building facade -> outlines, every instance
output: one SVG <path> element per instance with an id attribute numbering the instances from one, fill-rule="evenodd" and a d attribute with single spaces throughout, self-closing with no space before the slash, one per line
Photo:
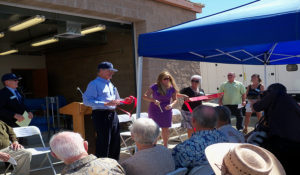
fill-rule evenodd
<path id="1" fill-rule="evenodd" d="M 113 82 L 117 87 L 123 97 L 136 93 L 136 87 L 137 47 L 137 41 L 139 34 L 158 30 L 195 19 L 196 13 L 200 13 L 203 6 L 183 0 L 78 0 L 0 0 L 0 4 L 3 9 L 8 9 L 12 8 L 11 15 L 15 9 L 22 9 L 23 13 L 28 15 L 29 11 L 44 13 L 52 20 L 57 20 L 54 14 L 62 14 L 69 22 L 71 18 L 84 18 L 93 20 L 106 21 L 110 23 L 107 31 L 103 37 L 103 43 L 91 45 L 90 47 L 86 47 L 63 49 L 59 48 L 43 50 L 40 55 L 35 55 L 17 54 L 0 57 L 1 69 L 6 71 L 18 69 L 45 69 L 47 73 L 48 81 L 44 83 L 48 84 L 47 96 L 60 95 L 65 96 L 68 102 L 79 101 L 82 99 L 75 88 L 80 86 L 83 91 L 91 79 L 95 78 L 97 64 L 102 61 L 111 61 L 119 71 L 113 78 Z M 169 70 L 175 78 L 180 88 L 189 85 L 189 79 L 192 74 L 200 74 L 200 65 L 196 62 L 188 62 L 145 58 L 143 64 L 143 92 L 153 83 L 156 81 L 157 75 L 163 70 Z M 147 110 L 147 103 L 143 101 L 143 111 Z M 5 73 L 1 71 L 0 74 Z"/>

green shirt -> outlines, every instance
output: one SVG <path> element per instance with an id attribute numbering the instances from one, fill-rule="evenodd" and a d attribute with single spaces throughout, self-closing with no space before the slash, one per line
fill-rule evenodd
<path id="1" fill-rule="evenodd" d="M 246 93 L 246 89 L 242 83 L 238 81 L 235 81 L 231 83 L 228 81 L 226 82 L 224 82 L 220 87 L 219 93 L 220 91 L 220 93 L 224 92 L 224 95 L 222 101 L 223 105 L 237 105 L 242 103 L 242 95 Z"/>
<path id="2" fill-rule="evenodd" d="M 17 141 L 17 139 L 15 134 L 12 128 L 2 121 L 0 119 L 0 150 L 5 148 L 9 146 L 10 145 L 10 141 L 12 142 Z"/>

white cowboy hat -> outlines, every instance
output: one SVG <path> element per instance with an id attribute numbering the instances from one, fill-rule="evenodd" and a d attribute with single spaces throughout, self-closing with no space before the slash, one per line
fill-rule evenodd
<path id="1" fill-rule="evenodd" d="M 223 175 L 227 174 L 236 175 L 286 175 L 285 171 L 281 164 L 275 156 L 270 152 L 263 148 L 253 145 L 249 144 L 233 143 L 218 143 L 209 146 L 205 149 L 205 153 L 208 161 L 216 175 Z"/>

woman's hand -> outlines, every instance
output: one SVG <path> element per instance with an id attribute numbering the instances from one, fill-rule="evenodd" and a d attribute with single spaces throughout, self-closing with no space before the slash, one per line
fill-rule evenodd
<path id="1" fill-rule="evenodd" d="M 171 110 L 172 109 L 172 105 L 168 105 L 164 108 L 167 110 Z"/>
<path id="2" fill-rule="evenodd" d="M 160 105 L 160 102 L 158 100 L 154 100 L 154 102 L 153 103 L 158 106 Z"/>
<path id="3" fill-rule="evenodd" d="M 184 97 L 184 101 L 189 101 L 190 99 L 188 96 L 186 97 Z"/>

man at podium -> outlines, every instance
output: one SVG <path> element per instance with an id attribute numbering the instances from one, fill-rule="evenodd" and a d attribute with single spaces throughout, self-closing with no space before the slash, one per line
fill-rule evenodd
<path id="1" fill-rule="evenodd" d="M 95 129 L 97 133 L 96 148 L 96 157 L 108 157 L 117 160 L 119 159 L 120 151 L 120 139 L 119 122 L 117 114 L 115 110 L 116 106 L 120 104 L 120 98 L 116 87 L 112 84 L 110 80 L 115 72 L 119 71 L 113 68 L 113 64 L 109 62 L 101 62 L 98 66 L 97 78 L 93 80 L 89 83 L 85 92 L 83 95 L 83 101 L 84 105 L 92 107 L 92 117 Z"/>

